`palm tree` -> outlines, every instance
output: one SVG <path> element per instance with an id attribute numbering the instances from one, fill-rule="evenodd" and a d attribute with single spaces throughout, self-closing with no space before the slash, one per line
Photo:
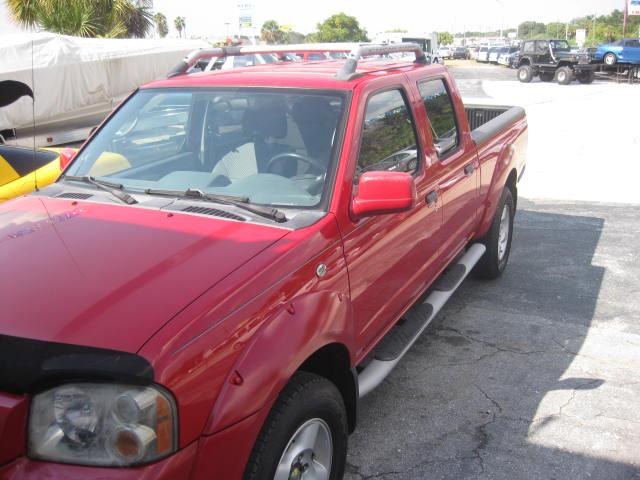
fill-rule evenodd
<path id="1" fill-rule="evenodd" d="M 175 18 L 174 23 L 175 28 L 177 29 L 180 37 L 182 37 L 182 33 L 184 29 L 185 32 L 185 38 L 186 36 L 186 25 L 185 18 L 180 16 Z"/>
<path id="2" fill-rule="evenodd" d="M 50 31 L 56 33 L 86 37 L 109 37 L 113 38 L 136 37 L 145 37 L 153 26 L 151 11 L 152 0 L 6 0 L 10 15 L 15 21 L 24 27 Z"/>
<path id="3" fill-rule="evenodd" d="M 274 20 L 266 20 L 261 29 L 261 39 L 270 44 L 276 44 L 285 43 L 287 36 L 286 32 L 282 30 L 278 23 Z"/>
<path id="4" fill-rule="evenodd" d="M 154 20 L 156 25 L 156 29 L 160 37 L 163 38 L 167 36 L 169 30 L 167 20 L 165 15 L 159 12 L 154 15 Z"/>

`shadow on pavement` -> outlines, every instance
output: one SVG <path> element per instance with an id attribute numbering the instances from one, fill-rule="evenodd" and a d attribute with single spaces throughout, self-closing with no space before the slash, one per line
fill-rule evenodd
<path id="1" fill-rule="evenodd" d="M 351 437 L 348 471 L 348 479 L 453 479 L 480 478 L 503 479 L 619 479 L 640 478 L 640 454 L 625 435 L 631 435 L 638 425 L 607 422 L 611 407 L 600 402 L 610 376 L 624 376 L 625 372 L 607 371 L 594 367 L 596 360 L 578 358 L 592 326 L 605 272 L 593 259 L 605 226 L 605 218 L 540 211 L 525 201 L 518 214 L 510 264 L 502 279 L 486 283 L 469 278 L 383 385 L 361 402 L 358 431 Z"/>

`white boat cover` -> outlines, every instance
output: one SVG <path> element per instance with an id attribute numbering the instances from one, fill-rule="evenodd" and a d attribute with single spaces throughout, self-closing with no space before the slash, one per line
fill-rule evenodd
<path id="1" fill-rule="evenodd" d="M 164 39 L 101 39 L 72 37 L 47 33 L 0 35 L 0 80 L 18 80 L 32 87 L 35 99 L 35 119 L 38 127 L 52 123 L 57 123 L 108 113 L 131 92 L 143 83 L 162 77 L 192 49 L 211 46 L 203 41 Z M 0 130 L 12 128 L 26 128 L 32 125 L 32 103 L 30 97 L 24 97 L 13 104 L 0 110 Z"/>

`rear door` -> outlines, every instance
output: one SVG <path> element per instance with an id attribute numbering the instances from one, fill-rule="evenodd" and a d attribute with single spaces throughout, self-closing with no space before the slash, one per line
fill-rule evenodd
<path id="1" fill-rule="evenodd" d="M 446 263 L 462 249 L 472 236 L 476 223 L 479 189 L 479 166 L 476 147 L 470 137 L 466 124 L 457 120 L 466 114 L 456 90 L 451 87 L 448 79 L 443 76 L 423 79 L 418 81 L 417 86 L 425 108 L 430 131 L 436 150 L 438 170 L 436 174 L 439 179 L 438 191 L 443 203 L 443 227 L 440 247 L 442 251 L 441 259 Z"/>
<path id="2" fill-rule="evenodd" d="M 437 267 L 439 232 L 442 220 L 441 202 L 437 195 L 437 183 L 425 155 L 422 128 L 417 127 L 414 111 L 420 100 L 401 84 L 380 86 L 380 82 L 367 85 L 358 104 L 359 112 L 355 122 L 357 128 L 353 138 L 358 138 L 360 147 L 351 167 L 353 174 L 352 198 L 357 191 L 358 176 L 364 172 L 377 170 L 406 171 L 414 176 L 419 200 L 412 209 L 406 212 L 376 216 L 358 220 L 345 217 L 341 225 L 349 274 L 356 333 L 359 339 L 360 351 L 366 350 L 421 293 Z"/>

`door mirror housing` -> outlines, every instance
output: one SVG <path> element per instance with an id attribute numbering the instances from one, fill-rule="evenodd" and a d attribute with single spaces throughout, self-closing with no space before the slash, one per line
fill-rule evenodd
<path id="1" fill-rule="evenodd" d="M 361 218 L 375 215 L 402 212 L 410 209 L 415 205 L 417 198 L 415 183 L 411 174 L 403 172 L 381 171 L 364 172 L 359 178 L 357 195 L 352 199 L 351 212 L 357 218 Z"/>

